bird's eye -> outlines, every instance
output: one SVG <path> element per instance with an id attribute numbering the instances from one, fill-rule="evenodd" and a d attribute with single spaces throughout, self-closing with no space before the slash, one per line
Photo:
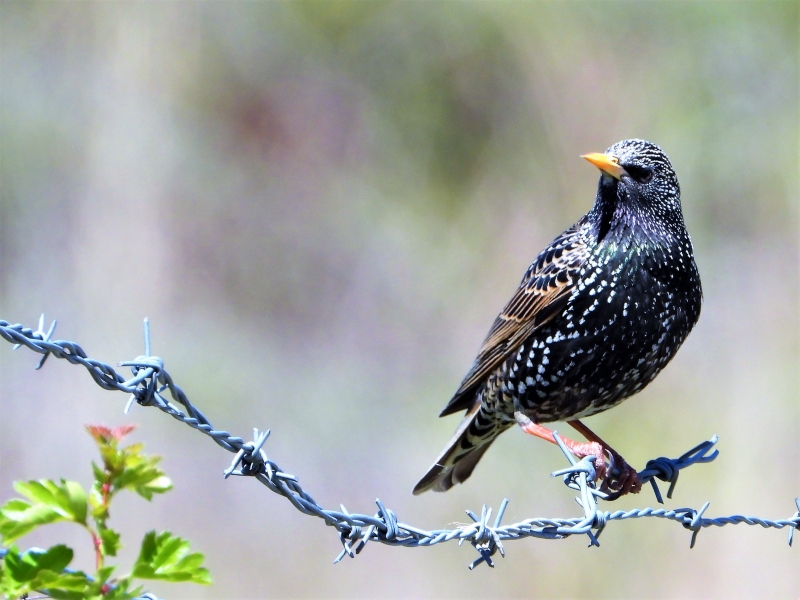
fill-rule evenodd
<path id="1" fill-rule="evenodd" d="M 636 182 L 645 184 L 651 181 L 653 174 L 653 170 L 649 168 L 645 167 L 641 167 L 636 165 L 630 165 L 624 167 L 628 173 Z"/>

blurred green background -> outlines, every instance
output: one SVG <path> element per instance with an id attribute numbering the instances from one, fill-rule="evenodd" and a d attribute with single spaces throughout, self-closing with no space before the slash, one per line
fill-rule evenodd
<path id="1" fill-rule="evenodd" d="M 0 3 L 1 318 L 34 326 L 40 311 L 61 321 L 55 337 L 79 341 L 91 356 L 111 363 L 141 354 L 141 318 L 151 317 L 154 353 L 216 426 L 246 437 L 254 426 L 274 430 L 265 450 L 326 506 L 373 514 L 378 496 L 406 522 L 428 529 L 466 520 L 463 511 L 511 498 L 506 520 L 580 514 L 570 491 L 548 474 L 566 465 L 557 449 L 513 430 L 501 437 L 467 483 L 444 495 L 411 496 L 410 490 L 446 443 L 459 418 L 436 419 L 474 357 L 489 326 L 539 249 L 591 207 L 598 173 L 577 156 L 633 136 L 655 141 L 669 154 L 681 181 L 685 217 L 695 245 L 706 297 L 699 325 L 666 371 L 639 396 L 586 422 L 640 468 L 650 457 L 678 455 L 716 432 L 720 437 L 718 461 L 683 472 L 671 507 L 710 505 L 708 517 L 738 513 L 787 518 L 800 491 L 798 216 L 800 21 L 797 2 L 7 2 Z M 35 355 L 0 348 L 0 499 L 12 496 L 12 480 L 61 476 L 88 483 L 95 449 L 82 424 L 138 422 L 134 437 L 163 458 L 176 490 L 148 504 L 122 496 L 110 522 L 128 541 L 121 562 L 134 557 L 141 534 L 155 526 L 189 538 L 206 556 L 216 583 L 212 588 L 153 584 L 151 590 L 165 597 L 799 597 L 800 553 L 787 547 L 785 533 L 741 526 L 703 531 L 690 553 L 690 533 L 673 523 L 645 520 L 609 526 L 598 548 L 586 549 L 586 539 L 511 542 L 497 569 L 465 570 L 476 554 L 470 546 L 410 550 L 371 545 L 357 560 L 331 565 L 341 546 L 334 532 L 248 479 L 221 479 L 230 457 L 205 438 L 152 409 L 121 414 L 126 398 L 100 390 L 82 370 L 54 360 L 34 374 Z M 77 566 L 91 568 L 90 542 L 83 532 L 54 525 L 22 545 L 66 542 L 78 549 Z M 650 507 L 656 502 L 648 489 L 607 508 Z"/>

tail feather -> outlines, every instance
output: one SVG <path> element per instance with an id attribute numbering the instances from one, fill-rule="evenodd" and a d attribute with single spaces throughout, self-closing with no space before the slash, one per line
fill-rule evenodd
<path id="1" fill-rule="evenodd" d="M 507 428 L 486 418 L 480 419 L 481 402 L 478 398 L 456 430 L 451 440 L 434 464 L 414 488 L 413 494 L 417 495 L 429 490 L 444 492 L 458 483 L 463 483 L 472 473 L 478 462 L 497 436 Z M 490 424 L 489 429 L 479 427 L 478 420 L 483 421 L 482 425 Z"/>

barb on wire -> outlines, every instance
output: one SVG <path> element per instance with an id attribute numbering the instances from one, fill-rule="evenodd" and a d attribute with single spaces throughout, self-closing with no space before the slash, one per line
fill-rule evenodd
<path id="1" fill-rule="evenodd" d="M 483 562 L 493 568 L 496 551 L 505 556 L 504 541 L 528 538 L 563 539 L 573 535 L 587 535 L 590 546 L 599 546 L 598 537 L 610 522 L 638 518 L 659 518 L 675 521 L 692 531 L 690 547 L 694 546 L 700 529 L 741 523 L 776 529 L 788 527 L 790 546 L 795 528 L 800 530 L 800 499 L 796 499 L 797 512 L 788 519 L 772 520 L 740 515 L 705 519 L 708 502 L 699 510 L 682 508 L 669 510 L 649 508 L 610 512 L 601 510 L 597 502 L 606 495 L 595 487 L 594 457 L 587 457 L 577 462 L 556 433 L 556 440 L 570 463 L 568 468 L 555 472 L 552 476 L 563 476 L 566 486 L 580 493 L 576 500 L 584 512 L 582 516 L 569 518 L 532 518 L 510 525 L 500 526 L 509 501 L 503 500 L 491 525 L 492 508 L 484 504 L 480 515 L 466 511 L 472 522 L 452 529 L 425 530 L 404 523 L 378 499 L 376 503 L 378 510 L 374 515 L 351 513 L 342 504 L 339 511 L 324 509 L 302 488 L 297 477 L 286 473 L 266 455 L 264 445 L 271 431 L 254 429 L 252 441 L 247 442 L 223 430 L 216 430 L 202 413 L 191 402 L 165 369 L 163 359 L 151 355 L 149 324 L 145 319 L 145 354 L 118 364 L 131 368 L 132 377 L 126 379 L 111 366 L 90 358 L 75 342 L 51 340 L 56 321 L 45 334 L 43 315 L 36 331 L 0 320 L 0 336 L 18 347 L 23 345 L 43 356 L 39 368 L 50 355 L 84 367 L 101 388 L 131 394 L 125 412 L 135 403 L 144 406 L 152 406 L 210 437 L 217 444 L 235 455 L 230 465 L 223 473 L 225 478 L 232 475 L 253 477 L 273 492 L 286 498 L 302 513 L 320 518 L 336 529 L 343 548 L 334 562 L 338 562 L 346 556 L 353 558 L 371 541 L 393 546 L 422 547 L 457 540 L 461 544 L 467 540 L 480 554 L 469 566 L 471 570 Z M 666 498 L 671 498 L 681 470 L 695 464 L 711 462 L 719 455 L 714 447 L 719 439 L 715 436 L 674 459 L 662 457 L 649 461 L 639 474 L 643 483 L 650 482 L 658 503 L 664 503 L 655 479 L 670 483 Z"/>

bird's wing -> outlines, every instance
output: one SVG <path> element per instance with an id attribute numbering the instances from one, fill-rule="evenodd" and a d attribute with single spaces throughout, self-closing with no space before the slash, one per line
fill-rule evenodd
<path id="1" fill-rule="evenodd" d="M 555 239 L 537 258 L 528 269 L 514 295 L 496 319 L 487 336 L 473 365 L 454 396 L 439 416 L 444 416 L 472 407 L 475 389 L 507 358 L 518 349 L 522 342 L 536 329 L 548 321 L 565 307 L 578 279 L 580 270 L 590 254 L 582 233 L 585 223 L 583 219 Z"/>

